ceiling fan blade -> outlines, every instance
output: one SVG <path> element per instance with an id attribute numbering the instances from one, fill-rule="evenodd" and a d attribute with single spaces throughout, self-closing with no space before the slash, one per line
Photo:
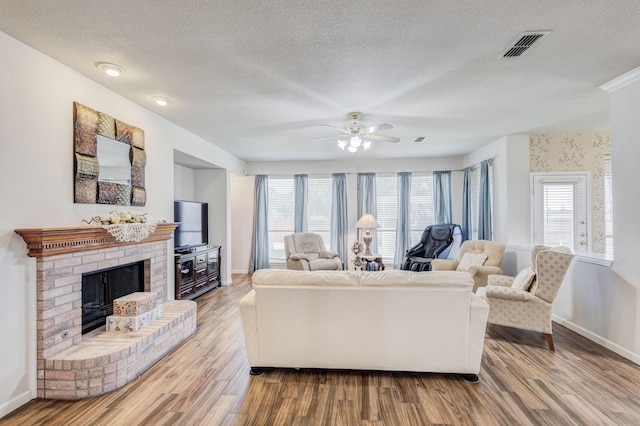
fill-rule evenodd
<path id="1" fill-rule="evenodd" d="M 373 134 L 369 134 L 365 137 L 372 140 L 383 141 L 387 142 L 396 143 L 400 141 L 400 138 L 393 137 L 389 136 L 379 135 Z"/>
<path id="2" fill-rule="evenodd" d="M 391 129 L 394 127 L 392 125 L 385 123 L 381 123 L 383 124 L 378 124 L 378 125 L 367 128 L 366 131 L 368 133 L 376 133 L 374 132 Z"/>
<path id="3" fill-rule="evenodd" d="M 338 140 L 336 139 L 342 136 L 340 135 L 332 135 L 330 136 L 320 137 L 308 139 L 308 141 L 318 141 L 322 140 L 331 139 Z"/>
<path id="4" fill-rule="evenodd" d="M 349 130 L 348 132 L 345 128 L 333 126 L 334 125 L 325 124 L 321 124 L 321 126 L 329 127 L 335 129 L 336 129 L 342 132 L 342 133 L 349 134 Z"/>

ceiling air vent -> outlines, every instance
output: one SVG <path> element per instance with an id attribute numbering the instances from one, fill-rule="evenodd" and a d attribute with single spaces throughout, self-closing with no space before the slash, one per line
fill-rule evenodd
<path id="1" fill-rule="evenodd" d="M 426 137 L 418 137 L 413 141 L 417 143 L 418 143 L 422 142 L 428 138 Z"/>
<path id="2" fill-rule="evenodd" d="M 501 54 L 500 58 L 508 58 L 519 57 L 523 55 L 532 47 L 543 38 L 550 34 L 552 31 L 537 31 L 533 32 L 527 32 L 523 33 Z"/>

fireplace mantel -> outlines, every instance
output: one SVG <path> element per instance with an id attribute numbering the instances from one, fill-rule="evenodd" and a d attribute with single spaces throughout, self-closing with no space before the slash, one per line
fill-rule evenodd
<path id="1" fill-rule="evenodd" d="M 144 239 L 138 242 L 119 242 L 101 226 L 87 226 L 52 228 L 37 228 L 17 229 L 14 231 L 23 238 L 27 245 L 28 251 L 27 255 L 31 257 L 44 257 L 114 247 L 167 240 L 171 238 L 172 233 L 179 223 L 170 222 L 168 223 L 158 223 L 154 232 Z"/>

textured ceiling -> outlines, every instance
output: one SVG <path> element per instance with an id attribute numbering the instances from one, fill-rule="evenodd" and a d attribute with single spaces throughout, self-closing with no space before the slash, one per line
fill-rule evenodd
<path id="1" fill-rule="evenodd" d="M 379 1 L 181 1 L 129 0 L 90 2 L 83 0 L 0 0 L 0 30 L 48 55 L 186 129 L 248 161 L 323 159 L 428 157 L 462 154 L 506 134 L 603 131 L 609 128 L 609 95 L 598 86 L 640 65 L 640 2 L 636 0 L 596 1 L 521 0 Z M 332 135 L 335 131 L 320 124 L 347 125 L 349 111 L 362 111 L 365 126 L 386 122 L 395 127 L 380 134 L 401 137 L 400 144 L 374 142 L 370 150 L 353 154 L 338 149 L 335 141 L 309 142 L 309 138 Z M 498 59 L 499 55 L 524 31 L 549 29 L 553 32 L 519 59 Z M 127 71 L 117 79 L 107 78 L 94 64 L 103 61 L 119 64 Z M 174 101 L 165 109 L 150 103 L 151 96 L 167 96 Z M 417 136 L 429 136 L 422 144 L 412 142 Z"/>

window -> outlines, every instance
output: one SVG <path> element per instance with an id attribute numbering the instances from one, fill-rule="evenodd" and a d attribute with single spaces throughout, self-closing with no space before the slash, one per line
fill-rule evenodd
<path id="1" fill-rule="evenodd" d="M 604 198 L 605 220 L 605 253 L 609 254 L 613 254 L 613 234 L 612 193 L 612 173 L 611 156 L 607 154 L 604 159 Z"/>
<path id="2" fill-rule="evenodd" d="M 433 178 L 431 173 L 413 173 L 411 184 L 411 246 L 418 244 L 425 228 L 435 222 L 435 217 L 433 195 Z"/>
<path id="3" fill-rule="evenodd" d="M 329 176 L 308 176 L 308 201 L 307 210 L 308 232 L 313 232 L 321 235 L 327 250 L 330 250 L 332 246 L 330 228 L 331 230 L 332 184 L 332 178 Z"/>
<path id="4" fill-rule="evenodd" d="M 294 178 L 290 176 L 269 176 L 268 189 L 268 220 L 269 242 L 269 257 L 271 263 L 285 263 L 284 237 L 293 233 L 295 224 L 295 199 Z M 327 249 L 331 247 L 330 235 L 332 184 L 332 177 L 320 176 L 309 176 L 307 182 L 307 195 L 308 199 L 307 210 L 307 231 L 317 233 L 321 235 Z"/>
<path id="5" fill-rule="evenodd" d="M 535 244 L 542 244 L 550 246 L 565 245 L 577 252 L 584 252 L 590 249 L 589 226 L 589 172 L 567 172 L 565 173 L 532 173 L 533 201 L 533 240 Z"/>
<path id="6" fill-rule="evenodd" d="M 378 253 L 381 254 L 385 263 L 392 264 L 395 256 L 397 217 L 397 173 L 391 174 L 376 174 L 376 186 L 377 220 L 380 226 L 377 230 L 377 241 Z M 431 173 L 412 173 L 411 182 L 411 194 L 410 199 L 411 207 L 411 245 L 417 244 L 425 228 L 434 223 L 433 196 L 433 179 Z"/>
<path id="7" fill-rule="evenodd" d="M 382 255 L 384 263 L 392 264 L 395 254 L 395 247 L 397 212 L 397 174 L 376 174 L 376 196 L 377 220 L 380 226 L 377 230 L 377 245 L 378 253 Z"/>
<path id="8" fill-rule="evenodd" d="M 286 263 L 284 245 L 284 236 L 293 233 L 294 229 L 294 182 L 293 177 L 287 177 L 269 176 L 268 187 L 268 222 L 269 244 L 269 256 L 270 262 L 277 263 Z"/>

